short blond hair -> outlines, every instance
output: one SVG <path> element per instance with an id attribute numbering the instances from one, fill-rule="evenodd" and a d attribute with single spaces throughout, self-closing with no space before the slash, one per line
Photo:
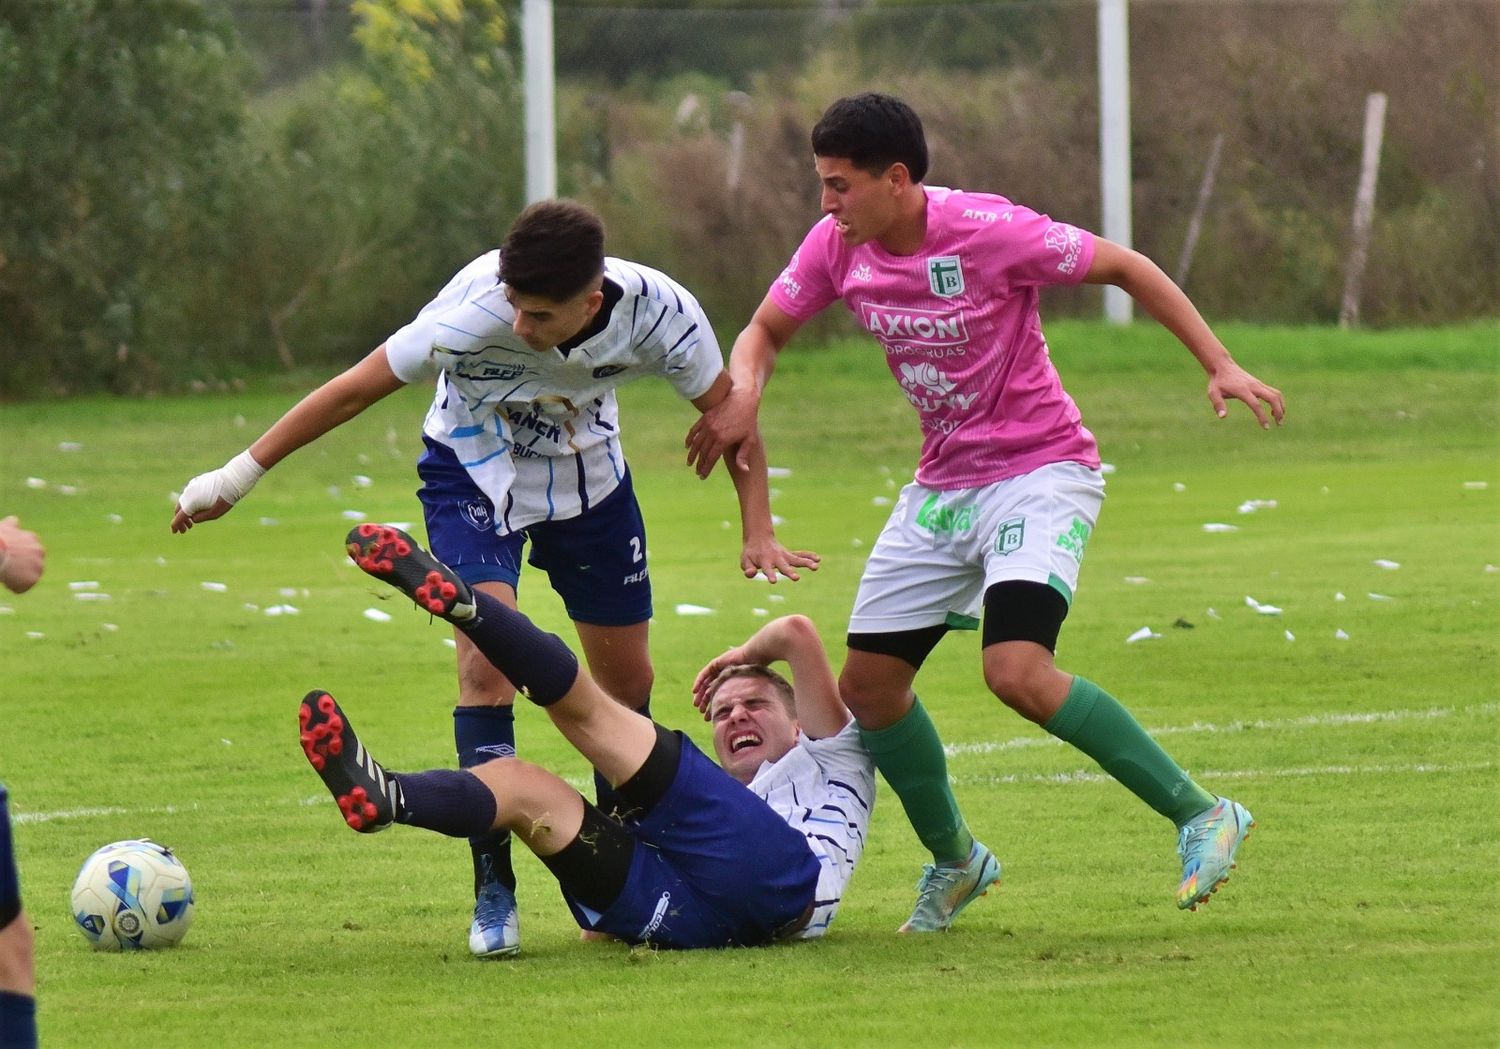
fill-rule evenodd
<path id="1" fill-rule="evenodd" d="M 707 701 L 710 708 L 719 689 L 726 682 L 735 678 L 748 677 L 759 678 L 769 683 L 789 713 L 795 718 L 797 714 L 794 687 L 785 677 L 762 664 L 745 663 L 731 665 L 721 670 L 709 686 Z"/>

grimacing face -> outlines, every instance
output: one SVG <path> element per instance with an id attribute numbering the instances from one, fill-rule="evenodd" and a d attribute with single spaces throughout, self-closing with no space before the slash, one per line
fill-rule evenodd
<path id="1" fill-rule="evenodd" d="M 602 306 L 603 294 L 600 290 L 585 291 L 564 301 L 557 301 L 538 295 L 527 294 L 507 286 L 504 293 L 514 310 L 513 330 L 530 348 L 539 352 L 545 351 L 565 342 L 583 330 Z"/>
<path id="2" fill-rule="evenodd" d="M 772 684 L 763 678 L 748 675 L 729 678 L 714 693 L 709 709 L 715 753 L 721 766 L 741 783 L 749 784 L 763 763 L 779 760 L 797 744 L 798 724 Z"/>

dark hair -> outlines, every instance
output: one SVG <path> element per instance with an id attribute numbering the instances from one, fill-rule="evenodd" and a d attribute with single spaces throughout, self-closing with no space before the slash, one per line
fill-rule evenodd
<path id="1" fill-rule="evenodd" d="M 780 701 L 792 717 L 796 717 L 795 693 L 793 687 L 785 677 L 762 664 L 733 664 L 723 669 L 711 683 L 708 692 L 708 701 L 710 705 L 724 683 L 732 679 L 742 677 L 752 677 L 759 678 L 769 683 Z"/>
<path id="2" fill-rule="evenodd" d="M 539 296 L 555 302 L 566 301 L 596 285 L 604 271 L 604 227 L 600 218 L 586 206 L 576 201 L 558 199 L 537 202 L 525 208 L 512 224 L 501 247 L 499 279 L 520 293 Z"/>
<path id="3" fill-rule="evenodd" d="M 878 176 L 898 161 L 905 165 L 913 182 L 921 182 L 926 176 L 929 165 L 928 149 L 921 120 L 907 104 L 894 96 L 871 92 L 839 99 L 829 106 L 810 135 L 815 156 L 848 159 L 854 167 Z"/>

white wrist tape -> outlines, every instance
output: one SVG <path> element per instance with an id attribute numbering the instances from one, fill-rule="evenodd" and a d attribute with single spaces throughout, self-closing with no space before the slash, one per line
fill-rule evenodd
<path id="1" fill-rule="evenodd" d="M 182 491 L 178 504 L 184 512 L 191 514 L 211 508 L 221 499 L 232 506 L 246 495 L 266 471 L 246 450 L 218 469 L 192 478 Z"/>

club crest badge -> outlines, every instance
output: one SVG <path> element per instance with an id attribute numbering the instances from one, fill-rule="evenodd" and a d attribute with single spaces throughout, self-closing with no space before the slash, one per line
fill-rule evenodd
<path id="1" fill-rule="evenodd" d="M 946 298 L 951 298 L 963 294 L 965 287 L 961 258 L 957 256 L 931 257 L 927 263 L 930 287 L 935 295 Z"/>

